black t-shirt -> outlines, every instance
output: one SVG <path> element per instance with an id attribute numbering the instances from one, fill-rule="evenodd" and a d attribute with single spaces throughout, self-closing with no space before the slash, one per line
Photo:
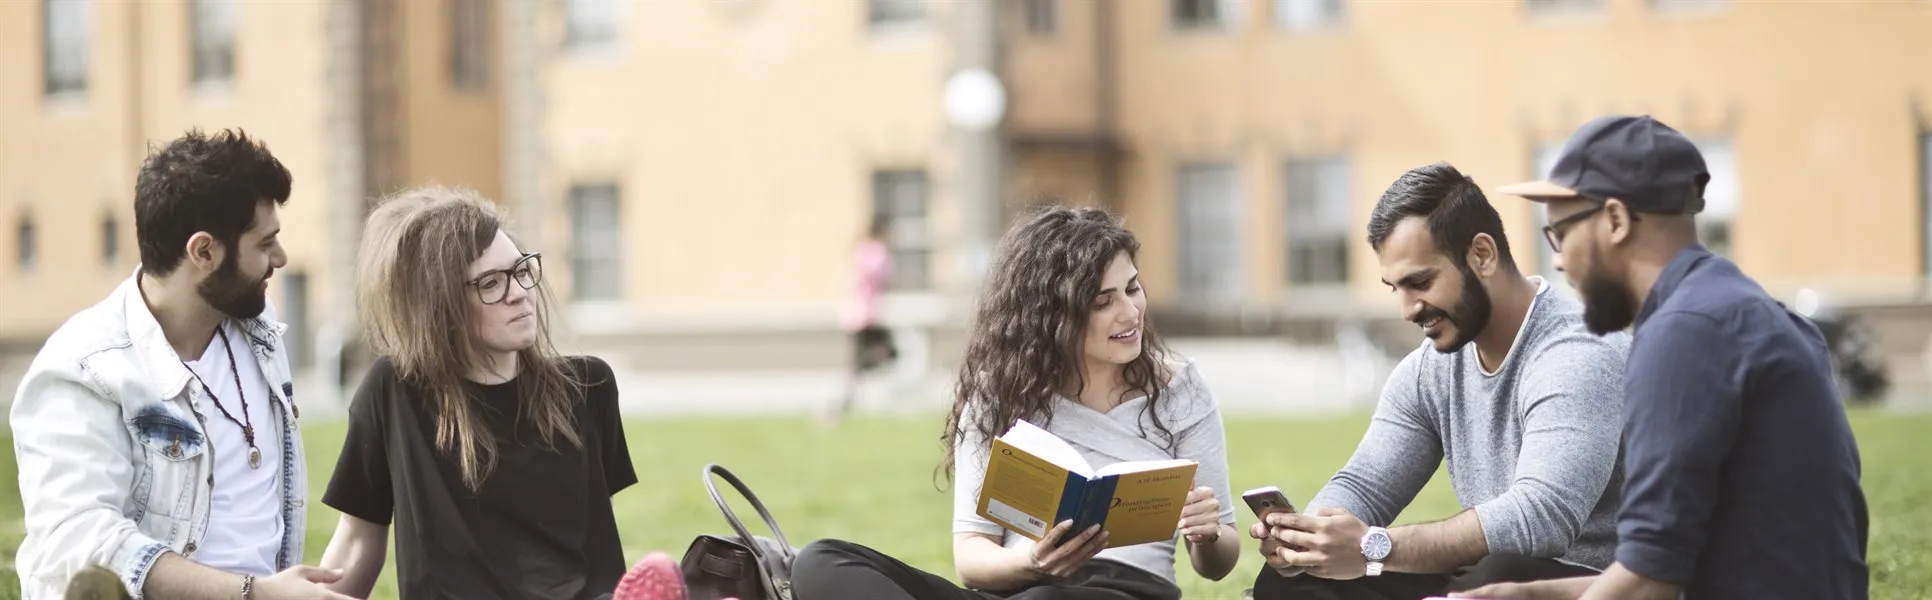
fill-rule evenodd
<path id="1" fill-rule="evenodd" d="M 477 494 L 467 490 L 454 457 L 435 449 L 436 411 L 420 388 L 401 381 L 392 363 L 384 357 L 371 368 L 352 401 L 347 438 L 322 502 L 344 513 L 378 524 L 393 524 L 400 596 L 406 599 L 540 599 L 583 600 L 610 593 L 622 576 L 625 564 L 609 497 L 636 482 L 619 416 L 614 375 L 606 363 L 592 357 L 572 357 L 565 363 L 586 385 L 584 401 L 576 404 L 574 416 L 584 447 L 580 450 L 558 436 L 551 450 L 543 450 L 535 426 L 519 421 L 516 381 L 495 385 L 468 384 L 470 396 L 499 442 L 496 466 Z"/>

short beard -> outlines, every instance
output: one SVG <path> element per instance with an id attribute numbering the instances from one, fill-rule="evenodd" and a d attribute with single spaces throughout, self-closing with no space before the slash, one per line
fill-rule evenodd
<path id="1" fill-rule="evenodd" d="M 267 298 L 261 287 L 267 276 L 260 279 L 250 279 L 243 276 L 239 269 L 237 253 L 231 252 L 226 255 L 222 264 L 215 273 L 197 285 L 197 292 L 204 301 L 228 317 L 239 319 L 251 319 L 259 316 L 266 310 Z"/>
<path id="2" fill-rule="evenodd" d="M 1464 281 L 1462 293 L 1456 306 L 1443 315 L 1456 327 L 1457 336 L 1447 349 L 1438 348 L 1438 352 L 1445 354 L 1456 353 L 1479 336 L 1489 323 L 1493 307 L 1485 286 L 1469 266 L 1464 264 L 1457 267 Z"/>
<path id="3" fill-rule="evenodd" d="M 1634 322 L 1637 311 L 1636 303 L 1623 284 L 1602 273 L 1602 258 L 1598 252 L 1592 250 L 1590 265 L 1579 282 L 1578 292 L 1584 303 L 1584 319 L 1587 330 L 1599 336 L 1626 329 Z"/>

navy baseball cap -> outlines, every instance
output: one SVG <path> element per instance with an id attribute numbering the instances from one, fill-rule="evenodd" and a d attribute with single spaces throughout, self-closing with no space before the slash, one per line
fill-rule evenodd
<path id="1" fill-rule="evenodd" d="M 1616 198 L 1634 212 L 1658 214 L 1695 214 L 1704 209 L 1703 192 L 1710 178 L 1704 159 L 1695 145 L 1678 131 L 1646 115 L 1639 116 L 1615 115 L 1600 117 L 1581 126 L 1566 142 L 1551 170 L 1543 180 L 1502 186 L 1497 193 L 1520 196 L 1539 202 L 1579 197 L 1600 201 Z"/>

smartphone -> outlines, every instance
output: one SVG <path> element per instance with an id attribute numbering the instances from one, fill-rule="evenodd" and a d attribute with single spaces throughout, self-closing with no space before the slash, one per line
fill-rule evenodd
<path id="1" fill-rule="evenodd" d="M 1297 510 L 1290 500 L 1276 486 L 1268 486 L 1244 492 L 1243 498 L 1258 518 L 1264 518 L 1269 512 L 1296 512 Z"/>

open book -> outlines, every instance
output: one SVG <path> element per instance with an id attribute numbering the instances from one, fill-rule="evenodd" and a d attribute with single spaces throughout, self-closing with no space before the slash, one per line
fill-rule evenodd
<path id="1" fill-rule="evenodd" d="M 1069 443 L 1039 427 L 1022 420 L 992 442 L 985 476 L 978 500 L 978 515 L 1036 541 L 1057 523 L 1070 520 L 1075 523 L 1066 535 L 1069 539 L 1097 523 L 1109 534 L 1107 548 L 1173 540 L 1186 497 L 1192 487 L 1198 463 L 1188 460 L 1120 462 L 1095 470 Z"/>

